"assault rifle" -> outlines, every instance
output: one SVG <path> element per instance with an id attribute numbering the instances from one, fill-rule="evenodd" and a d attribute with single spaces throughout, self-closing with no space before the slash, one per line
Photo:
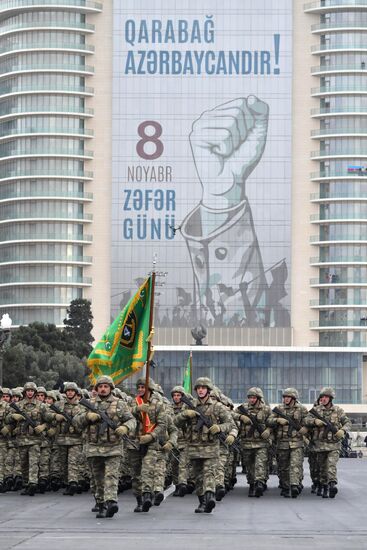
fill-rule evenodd
<path id="1" fill-rule="evenodd" d="M 119 427 L 106 413 L 106 412 L 98 409 L 88 400 L 84 398 L 79 400 L 79 404 L 83 406 L 93 412 L 99 415 L 102 421 L 102 425 L 100 427 L 100 433 L 104 433 L 107 428 L 108 427 L 114 431 Z M 123 440 L 127 442 L 131 445 L 137 450 L 139 450 L 139 446 L 126 435 L 121 436 Z"/>
<path id="2" fill-rule="evenodd" d="M 328 432 L 331 432 L 332 434 L 336 434 L 339 429 L 333 424 L 324 418 L 313 408 L 309 411 L 311 415 L 320 420 L 324 423 L 325 427 L 326 427 L 325 436 L 326 437 Z"/>
<path id="3" fill-rule="evenodd" d="M 236 409 L 243 415 L 245 415 L 249 417 L 251 421 L 252 434 L 250 435 L 254 435 L 253 434 L 256 429 L 258 431 L 260 435 L 265 431 L 266 427 L 265 425 L 260 422 L 259 421 L 256 416 L 257 415 L 254 415 L 249 411 L 244 408 L 242 404 Z"/>
<path id="4" fill-rule="evenodd" d="M 67 423 L 67 427 L 69 428 L 71 426 L 73 418 L 67 413 L 64 411 L 58 408 L 55 404 L 52 404 L 48 407 L 57 414 L 62 415 L 65 419 Z"/>
<path id="5" fill-rule="evenodd" d="M 200 431 L 205 425 L 208 429 L 213 426 L 213 422 L 206 416 L 202 412 L 198 410 L 192 402 L 186 395 L 182 395 L 181 400 L 188 408 L 197 412 L 198 414 L 198 420 L 195 429 L 196 431 Z M 241 448 L 236 440 L 231 446 L 226 445 L 225 439 L 226 441 L 226 436 L 223 432 L 219 432 L 218 437 L 219 441 L 227 448 L 231 450 L 232 449 L 241 452 Z"/>
<path id="6" fill-rule="evenodd" d="M 18 405 L 14 402 L 11 402 L 9 405 L 14 411 L 22 416 L 26 421 L 24 426 L 26 429 L 29 425 L 34 430 L 39 424 L 28 415 L 24 410 L 20 409 Z M 46 437 L 44 433 L 42 431 L 40 435 L 43 437 Z"/>
<path id="7" fill-rule="evenodd" d="M 278 416 L 287 420 L 288 422 L 288 437 L 292 437 L 292 431 L 295 430 L 298 432 L 302 427 L 301 423 L 294 419 L 290 417 L 282 411 L 277 407 L 273 407 L 275 408 L 271 411 L 274 413 Z"/>

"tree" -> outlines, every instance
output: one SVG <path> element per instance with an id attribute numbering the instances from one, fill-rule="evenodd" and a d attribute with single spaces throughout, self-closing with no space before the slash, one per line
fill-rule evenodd
<path id="1" fill-rule="evenodd" d="M 72 336 L 78 344 L 75 349 L 75 351 L 79 357 L 85 356 L 89 355 L 92 350 L 91 342 L 95 341 L 91 333 L 93 326 L 92 320 L 94 319 L 91 310 L 91 301 L 84 299 L 75 299 L 70 304 L 70 306 L 67 311 L 67 316 L 63 322 L 65 326 L 65 333 L 70 336 Z"/>

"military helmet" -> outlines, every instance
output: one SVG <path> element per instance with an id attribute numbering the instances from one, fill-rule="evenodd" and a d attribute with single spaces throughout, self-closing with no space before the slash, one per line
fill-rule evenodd
<path id="1" fill-rule="evenodd" d="M 32 390 L 35 392 L 37 392 L 37 387 L 35 383 L 31 381 L 24 383 L 23 391 Z"/>
<path id="2" fill-rule="evenodd" d="M 22 398 L 23 396 L 23 389 L 18 387 L 12 389 L 12 395 L 17 397 Z"/>
<path id="3" fill-rule="evenodd" d="M 176 385 L 178 386 L 174 386 L 171 391 L 171 395 L 172 397 L 173 393 L 181 393 L 183 396 L 186 393 L 184 387 L 182 386 Z"/>
<path id="4" fill-rule="evenodd" d="M 335 397 L 335 391 L 333 388 L 329 387 L 324 387 L 320 390 L 319 397 L 319 398 L 323 396 L 328 396 L 332 399 L 336 398 Z"/>
<path id="5" fill-rule="evenodd" d="M 149 378 L 148 385 L 148 389 L 151 391 L 155 391 L 155 383 L 153 379 L 151 378 Z M 146 379 L 142 377 L 140 377 L 136 382 L 136 387 L 140 386 L 138 385 L 144 385 L 144 387 L 146 383 Z"/>
<path id="6" fill-rule="evenodd" d="M 47 394 L 47 389 L 46 391 L 45 387 L 41 386 L 38 386 L 37 389 L 37 394 L 42 393 L 46 394 L 45 395 Z"/>
<path id="7" fill-rule="evenodd" d="M 13 394 L 11 389 L 10 388 L 2 387 L 2 394 L 4 395 L 8 395 L 12 396 Z"/>
<path id="8" fill-rule="evenodd" d="M 114 383 L 111 377 L 106 375 L 102 375 L 98 377 L 95 384 L 94 389 L 97 390 L 98 385 L 103 384 L 108 384 L 113 390 L 115 387 Z"/>
<path id="9" fill-rule="evenodd" d="M 156 383 L 155 386 L 155 390 L 153 391 L 155 391 L 161 395 L 164 396 L 164 392 L 162 387 L 161 386 L 161 385 Z"/>
<path id="10" fill-rule="evenodd" d="M 289 388 L 284 389 L 282 396 L 285 397 L 291 397 L 296 400 L 300 399 L 299 398 L 299 394 L 297 390 L 297 389 L 291 387 Z"/>
<path id="11" fill-rule="evenodd" d="M 86 399 L 90 399 L 90 394 L 88 390 L 84 388 L 84 389 L 81 390 L 81 395 Z"/>
<path id="12" fill-rule="evenodd" d="M 56 403 L 57 399 L 55 392 L 51 390 L 49 390 L 48 392 L 47 390 L 46 397 L 48 398 L 52 398 Z"/>
<path id="13" fill-rule="evenodd" d="M 63 386 L 64 393 L 69 390 L 72 390 L 76 392 L 77 393 L 79 393 L 79 389 L 76 383 L 74 382 L 65 382 Z"/>
<path id="14" fill-rule="evenodd" d="M 264 395 L 262 390 L 258 387 L 251 387 L 247 392 L 247 397 L 254 396 L 263 401 L 264 399 Z"/>
<path id="15" fill-rule="evenodd" d="M 214 388 L 212 381 L 207 377 L 200 377 L 195 381 L 194 388 L 195 389 L 199 386 L 203 386 L 208 388 L 210 391 L 213 390 L 213 386 Z"/>

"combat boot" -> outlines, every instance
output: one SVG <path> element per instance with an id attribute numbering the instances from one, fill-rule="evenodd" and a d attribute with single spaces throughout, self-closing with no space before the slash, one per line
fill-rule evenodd
<path id="1" fill-rule="evenodd" d="M 156 506 L 160 506 L 160 505 L 164 499 L 164 495 L 163 492 L 157 491 L 154 494 L 154 505 Z"/>
<path id="2" fill-rule="evenodd" d="M 16 476 L 14 480 L 14 484 L 12 488 L 12 491 L 17 491 L 21 489 L 22 489 L 23 485 L 23 481 L 21 476 Z"/>
<path id="3" fill-rule="evenodd" d="M 298 485 L 291 485 L 291 490 L 290 488 L 291 493 L 291 497 L 293 498 L 297 498 L 299 495 L 300 494 Z"/>
<path id="4" fill-rule="evenodd" d="M 28 491 L 27 493 L 28 495 L 33 497 L 35 495 L 37 488 L 37 484 L 33 483 L 30 483 L 28 486 Z"/>
<path id="5" fill-rule="evenodd" d="M 142 511 L 144 512 L 148 512 L 152 505 L 153 504 L 152 499 L 152 494 L 149 492 L 144 492 L 142 496 Z"/>
<path id="6" fill-rule="evenodd" d="M 220 502 L 224 497 L 226 493 L 225 489 L 224 487 L 219 485 L 219 486 L 216 487 L 215 498 L 216 501 Z"/>
<path id="7" fill-rule="evenodd" d="M 70 482 L 70 483 L 67 487 L 63 493 L 63 495 L 70 496 L 74 496 L 74 495 L 77 491 L 78 486 L 76 482 Z"/>
<path id="8" fill-rule="evenodd" d="M 8 476 L 4 478 L 4 485 L 5 491 L 11 491 L 14 485 L 14 480 L 12 476 Z"/>
<path id="9" fill-rule="evenodd" d="M 248 497 L 255 497 L 255 488 L 254 484 L 250 484 L 249 487 L 248 493 Z"/>
<path id="10" fill-rule="evenodd" d="M 329 498 L 329 489 L 328 485 L 323 485 L 322 490 L 323 488 L 322 493 L 322 498 Z"/>
<path id="11" fill-rule="evenodd" d="M 255 486 L 255 496 L 259 498 L 259 497 L 263 496 L 264 488 L 264 484 L 260 481 L 256 481 Z"/>
<path id="12" fill-rule="evenodd" d="M 0 493 L 5 493 L 6 491 L 5 485 L 4 484 L 0 482 Z"/>
<path id="13" fill-rule="evenodd" d="M 329 483 L 329 498 L 335 498 L 335 497 L 338 492 L 337 483 L 334 481 L 333 481 Z"/>
<path id="14" fill-rule="evenodd" d="M 137 505 L 134 509 L 134 512 L 138 513 L 143 511 L 142 506 L 142 497 L 140 496 L 138 496 L 136 497 Z"/>
<path id="15" fill-rule="evenodd" d="M 61 483 L 60 479 L 56 477 L 52 477 L 50 482 L 51 490 L 55 492 L 56 492 L 60 489 Z"/>
<path id="16" fill-rule="evenodd" d="M 39 480 L 38 487 L 40 494 L 44 494 L 46 492 L 47 486 L 47 479 L 43 478 L 40 478 Z"/>
<path id="17" fill-rule="evenodd" d="M 118 506 L 116 501 L 110 500 L 105 503 L 107 504 L 106 517 L 111 518 L 111 517 L 118 512 Z"/>
<path id="18" fill-rule="evenodd" d="M 316 492 L 317 496 L 322 496 L 322 491 L 323 487 L 320 482 L 319 484 L 318 482 L 317 493 Z"/>
<path id="19" fill-rule="evenodd" d="M 213 492 L 209 491 L 207 491 L 204 496 L 204 500 L 205 504 L 204 511 L 206 513 L 211 513 L 213 509 L 214 509 L 216 505 L 215 500 L 215 495 Z"/>
<path id="20" fill-rule="evenodd" d="M 198 495 L 199 502 L 199 506 L 195 509 L 195 513 L 204 513 L 205 511 L 206 502 L 205 501 L 205 496 L 203 495 L 199 496 Z"/>
<path id="21" fill-rule="evenodd" d="M 98 513 L 96 514 L 96 518 L 106 518 L 106 514 L 107 508 L 105 503 L 99 503 L 98 506 Z"/>
<path id="22" fill-rule="evenodd" d="M 194 492 L 195 488 L 195 484 L 193 482 L 189 481 L 187 484 L 186 489 L 187 494 L 192 494 Z"/>
<path id="23" fill-rule="evenodd" d="M 281 496 L 285 498 L 290 498 L 290 491 L 289 487 L 283 487 L 281 491 L 280 496 Z"/>
<path id="24" fill-rule="evenodd" d="M 91 512 L 95 512 L 94 513 L 98 512 L 99 508 L 97 500 L 95 498 L 95 505 L 92 507 Z"/>
<path id="25" fill-rule="evenodd" d="M 317 489 L 317 485 L 316 483 L 312 483 L 311 488 L 311 494 L 316 494 Z"/>

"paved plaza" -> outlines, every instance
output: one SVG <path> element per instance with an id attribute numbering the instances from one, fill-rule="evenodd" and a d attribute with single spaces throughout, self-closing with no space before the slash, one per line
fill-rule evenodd
<path id="1" fill-rule="evenodd" d="M 239 475 L 236 487 L 215 509 L 212 514 L 193 514 L 198 499 L 192 495 L 181 498 L 174 498 L 166 490 L 167 498 L 159 508 L 153 507 L 148 514 L 136 514 L 132 512 L 135 501 L 130 491 L 120 496 L 120 513 L 112 519 L 97 520 L 90 510 L 94 502 L 90 494 L 68 497 L 52 493 L 31 498 L 12 493 L 0 494 L 0 549 L 34 550 L 44 548 L 55 550 L 90 550 L 96 548 L 107 550 L 136 550 L 148 548 L 152 550 L 191 550 L 206 549 L 243 550 L 250 547 L 254 550 L 272 550 L 291 548 L 298 550 L 309 549 L 344 549 L 352 550 L 367 549 L 367 459 L 342 459 L 339 464 L 340 492 L 335 500 L 327 500 L 310 494 L 310 481 L 307 474 L 305 481 L 306 487 L 301 497 L 297 499 L 286 499 L 279 497 L 276 476 L 271 476 L 268 491 L 262 499 L 248 498 L 243 475 Z"/>

